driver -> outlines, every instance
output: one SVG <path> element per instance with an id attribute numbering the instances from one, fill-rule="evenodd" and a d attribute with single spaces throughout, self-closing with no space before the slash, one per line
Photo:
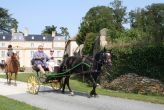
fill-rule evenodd
<path id="1" fill-rule="evenodd" d="M 38 51 L 34 53 L 33 57 L 34 61 L 34 63 L 39 69 L 43 75 L 44 77 L 45 75 L 45 71 L 43 67 L 48 68 L 51 73 L 53 70 L 51 66 L 49 64 L 48 66 L 46 62 L 50 59 L 49 58 L 45 52 L 43 50 L 43 46 L 41 45 L 38 46 Z"/>

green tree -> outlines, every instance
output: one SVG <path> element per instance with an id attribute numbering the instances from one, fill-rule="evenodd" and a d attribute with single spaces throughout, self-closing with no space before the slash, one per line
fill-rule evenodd
<path id="1" fill-rule="evenodd" d="M 86 39 L 84 44 L 83 53 L 85 55 L 92 55 L 93 54 L 93 50 L 94 42 L 96 38 L 98 35 L 97 33 L 91 33 L 93 32 L 89 33 L 86 35 Z"/>
<path id="2" fill-rule="evenodd" d="M 108 7 L 104 6 L 96 6 L 98 7 L 94 7 L 92 8 L 88 11 L 83 19 L 82 23 L 80 24 L 79 31 L 79 37 L 77 37 L 77 40 L 81 42 L 78 43 L 84 43 L 85 39 L 85 36 L 88 35 L 86 34 L 91 32 L 95 33 L 99 33 L 100 30 L 104 28 L 111 29 L 113 29 L 114 25 L 113 22 L 112 9 Z"/>
<path id="3" fill-rule="evenodd" d="M 113 20 L 115 27 L 116 30 L 121 31 L 123 30 L 123 25 L 121 25 L 127 21 L 126 17 L 125 19 L 126 13 L 126 7 L 122 6 L 122 1 L 120 0 L 114 0 L 114 1 L 110 3 L 112 7 L 112 14 L 114 18 Z"/>
<path id="4" fill-rule="evenodd" d="M 79 35 L 81 34 L 77 34 L 76 37 L 76 41 L 78 45 L 85 43 L 84 42 L 84 40 L 82 36 Z"/>
<path id="5" fill-rule="evenodd" d="M 13 19 L 13 23 L 12 21 L 11 26 L 13 28 L 15 28 L 16 33 L 18 28 L 18 23 L 16 19 Z"/>
<path id="6" fill-rule="evenodd" d="M 15 28 L 17 30 L 18 25 L 18 21 L 14 18 L 11 17 L 11 14 L 8 13 L 8 10 L 1 7 L 0 8 L 0 32 L 3 32 L 10 33 L 12 28 Z"/>
<path id="7" fill-rule="evenodd" d="M 60 27 L 61 31 L 61 33 L 64 37 L 65 35 L 65 40 L 68 40 L 70 37 L 68 30 L 68 28 L 66 27 Z"/>
<path id="8" fill-rule="evenodd" d="M 131 25 L 131 27 L 136 28 L 146 33 L 147 33 L 148 37 L 148 40 L 151 41 L 152 41 L 158 44 L 162 42 L 163 42 L 164 38 L 164 9 L 164 4 L 160 3 L 158 4 L 153 4 L 149 6 L 146 7 L 146 9 L 139 9 L 136 11 L 131 11 L 129 14 L 130 21 Z"/>
<path id="9" fill-rule="evenodd" d="M 56 28 L 58 27 L 53 25 L 51 26 L 45 26 L 45 28 L 42 32 L 42 35 L 52 35 L 52 31 L 55 31 L 57 34 Z"/>

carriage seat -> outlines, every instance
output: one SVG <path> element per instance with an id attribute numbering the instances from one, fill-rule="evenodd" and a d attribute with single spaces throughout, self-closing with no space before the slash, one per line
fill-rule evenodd
<path id="1" fill-rule="evenodd" d="M 35 65 L 35 60 L 33 58 L 31 61 L 32 69 L 37 72 L 39 72 L 40 71 L 36 64 Z M 43 66 L 44 71 L 49 71 L 49 69 L 47 67 Z"/>

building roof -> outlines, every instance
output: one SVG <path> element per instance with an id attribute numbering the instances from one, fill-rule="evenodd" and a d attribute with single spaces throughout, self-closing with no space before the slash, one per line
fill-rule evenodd
<path id="1" fill-rule="evenodd" d="M 0 35 L 0 41 L 10 41 L 12 37 L 11 34 L 2 34 L 4 35 Z"/>
<path id="2" fill-rule="evenodd" d="M 51 36 L 47 36 L 41 35 L 31 34 L 27 36 L 25 36 L 21 33 L 14 33 L 13 36 L 10 34 L 6 34 L 0 35 L 0 41 L 47 41 L 45 42 L 50 41 L 54 41 L 52 40 L 57 41 L 65 41 L 65 37 L 63 36 L 57 36 L 53 37 Z"/>
<path id="3" fill-rule="evenodd" d="M 28 41 L 52 41 L 53 39 L 53 37 L 49 36 L 38 35 L 34 35 L 30 34 L 32 35 L 25 36 L 25 40 Z"/>

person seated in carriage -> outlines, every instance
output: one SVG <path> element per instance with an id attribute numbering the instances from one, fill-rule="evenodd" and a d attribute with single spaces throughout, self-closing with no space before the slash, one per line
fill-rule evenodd
<path id="1" fill-rule="evenodd" d="M 49 61 L 48 59 L 47 64 L 53 68 L 53 71 L 55 66 L 57 65 L 55 65 L 55 61 L 54 57 L 55 59 L 54 54 L 54 50 L 52 49 L 50 49 Z"/>
<path id="2" fill-rule="evenodd" d="M 33 65 L 33 66 L 37 67 L 42 74 L 44 77 L 46 72 L 45 71 L 45 69 L 48 69 L 51 73 L 53 71 L 52 67 L 46 63 L 49 59 L 50 61 L 50 59 L 47 55 L 43 50 L 43 46 L 41 45 L 38 46 L 38 51 L 34 53 L 32 60 L 33 62 L 34 60 Z"/>

